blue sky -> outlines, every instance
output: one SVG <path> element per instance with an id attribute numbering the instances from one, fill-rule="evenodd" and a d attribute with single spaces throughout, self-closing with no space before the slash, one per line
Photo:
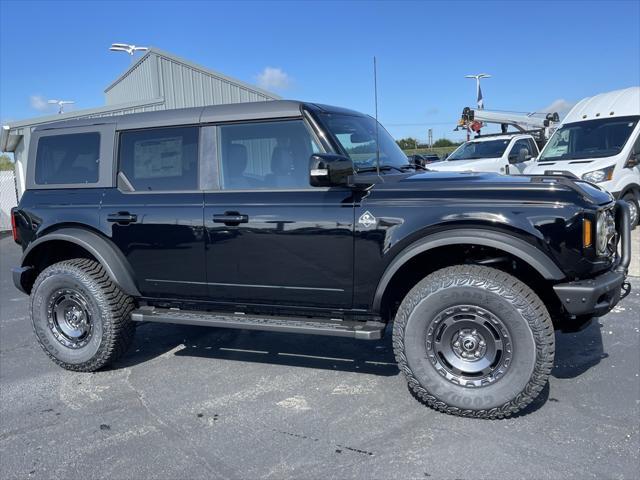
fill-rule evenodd
<path id="1" fill-rule="evenodd" d="M 42 99 L 59 98 L 76 100 L 75 110 L 104 105 L 104 88 L 131 64 L 128 56 L 107 51 L 112 41 L 157 47 L 250 83 L 264 82 L 283 97 L 334 104 L 373 114 L 372 56 L 378 57 L 379 119 L 397 138 L 410 135 L 425 139 L 427 127 L 433 128 L 435 137 L 460 138 L 452 131 L 463 107 L 475 105 L 475 85 L 463 75 L 487 71 L 494 76 L 483 83 L 485 107 L 520 111 L 540 110 L 552 104 L 572 103 L 586 96 L 640 83 L 640 1 L 436 2 L 255 2 L 97 2 L 20 2 L 0 0 L 0 120 L 4 122 L 55 113 L 53 107 L 42 106 Z"/>

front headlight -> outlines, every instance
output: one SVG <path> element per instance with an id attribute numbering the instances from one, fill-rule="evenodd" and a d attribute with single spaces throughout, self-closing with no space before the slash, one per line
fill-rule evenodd
<path id="1" fill-rule="evenodd" d="M 615 165 L 613 165 L 602 169 L 593 171 L 586 173 L 582 175 L 582 179 L 594 183 L 599 183 L 611 180 L 612 178 Z"/>
<path id="2" fill-rule="evenodd" d="M 610 243 L 613 243 L 616 234 L 615 225 L 615 220 L 610 210 L 599 212 L 596 227 L 596 246 L 597 254 L 601 256 L 612 254 L 615 250 L 615 246 L 610 247 Z"/>

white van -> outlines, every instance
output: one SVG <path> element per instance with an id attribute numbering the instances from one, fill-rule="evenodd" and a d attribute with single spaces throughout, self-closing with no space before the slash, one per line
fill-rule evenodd
<path id="1" fill-rule="evenodd" d="M 429 170 L 448 171 L 496 172 L 506 174 L 516 174 L 523 173 L 530 160 L 538 154 L 538 147 L 532 135 L 526 134 L 504 134 L 480 136 L 462 144 L 443 161 L 428 164 Z"/>
<path id="2" fill-rule="evenodd" d="M 610 92 L 583 99 L 569 112 L 535 161 L 529 162 L 524 174 L 542 174 L 546 171 L 558 172 L 563 171 L 571 173 L 579 178 L 595 183 L 612 193 L 617 198 L 621 198 L 629 202 L 632 227 L 638 224 L 638 208 L 640 196 L 640 86 Z"/>

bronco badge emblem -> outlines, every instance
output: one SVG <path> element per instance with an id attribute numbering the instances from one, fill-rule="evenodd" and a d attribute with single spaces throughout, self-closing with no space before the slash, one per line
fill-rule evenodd
<path id="1" fill-rule="evenodd" d="M 367 211 L 361 215 L 358 221 L 358 223 L 362 225 L 366 228 L 368 228 L 376 224 L 377 222 L 376 218 L 368 211 Z"/>

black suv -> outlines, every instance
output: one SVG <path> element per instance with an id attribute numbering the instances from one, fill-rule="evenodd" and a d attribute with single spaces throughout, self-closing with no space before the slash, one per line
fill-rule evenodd
<path id="1" fill-rule="evenodd" d="M 607 313 L 629 289 L 625 279 L 630 259 L 629 209 L 593 184 L 550 176 L 505 176 L 496 174 L 431 172 L 410 163 L 389 134 L 372 117 L 340 108 L 288 100 L 174 110 L 50 124 L 32 131 L 25 193 L 12 215 L 15 239 L 24 249 L 21 265 L 12 271 L 16 286 L 31 296 L 31 316 L 37 337 L 47 355 L 62 367 L 77 371 L 94 371 L 116 360 L 130 346 L 136 322 L 146 321 L 378 339 L 393 320 L 393 346 L 399 367 L 417 397 L 433 408 L 453 414 L 487 418 L 506 417 L 528 405 L 542 389 L 554 363 L 554 327 L 577 328 L 593 316 Z"/>

